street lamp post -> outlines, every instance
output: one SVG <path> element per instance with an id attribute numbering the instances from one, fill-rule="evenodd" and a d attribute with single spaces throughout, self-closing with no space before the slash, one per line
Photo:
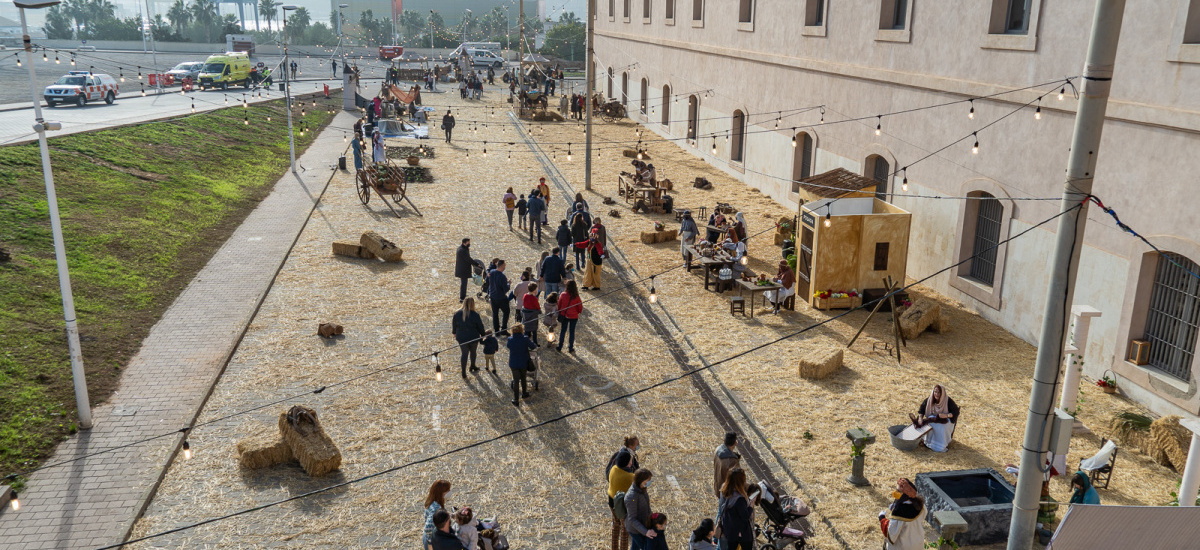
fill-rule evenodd
<path id="1" fill-rule="evenodd" d="M 30 36 L 28 31 L 25 10 L 45 8 L 59 4 L 60 0 L 15 0 L 14 4 L 20 9 L 23 43 L 29 74 L 30 88 L 34 106 L 36 123 L 33 127 L 38 136 L 50 218 L 60 290 L 62 297 L 70 360 L 80 427 L 86 429 L 92 428 L 92 418 L 79 340 L 79 336 L 66 255 L 46 135 L 46 130 L 61 130 L 61 123 L 44 121 L 36 85 L 37 80 Z"/>
<path id="2" fill-rule="evenodd" d="M 433 16 L 436 12 L 434 10 L 430 10 L 429 26 L 430 30 L 430 49 L 432 50 L 434 47 L 434 33 L 433 20 Z"/>
<path id="3" fill-rule="evenodd" d="M 290 95 L 290 88 L 288 44 L 288 37 L 286 31 L 287 11 L 297 10 L 298 6 L 289 4 L 282 6 L 283 14 L 282 20 L 283 38 L 283 50 L 284 54 L 283 63 L 285 99 L 287 113 L 289 141 L 290 167 L 293 174 L 298 176 L 296 169 L 295 147 L 292 114 L 292 103 Z"/>
<path id="4" fill-rule="evenodd" d="M 467 42 L 467 27 L 470 15 L 473 13 L 471 9 L 466 9 L 464 17 L 462 22 L 463 30 L 463 38 L 462 42 L 465 43 Z"/>
<path id="5" fill-rule="evenodd" d="M 347 4 L 343 3 L 338 5 L 338 29 L 339 49 L 341 50 L 343 71 L 345 68 L 346 60 L 345 47 L 343 40 L 342 28 L 344 23 L 344 17 L 342 10 L 349 6 Z"/>

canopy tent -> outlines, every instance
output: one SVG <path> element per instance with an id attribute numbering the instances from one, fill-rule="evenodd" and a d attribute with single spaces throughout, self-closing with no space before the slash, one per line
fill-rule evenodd
<path id="1" fill-rule="evenodd" d="M 1195 549 L 1200 538 L 1200 507 L 1086 505 L 1074 504 L 1066 513 L 1046 550 L 1072 550 L 1129 549 L 1141 548 L 1160 550 L 1180 550 Z"/>

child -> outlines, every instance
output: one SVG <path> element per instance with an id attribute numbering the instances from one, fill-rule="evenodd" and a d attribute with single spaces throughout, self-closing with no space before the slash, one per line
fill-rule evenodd
<path id="1" fill-rule="evenodd" d="M 519 228 L 524 229 L 526 228 L 526 222 L 528 206 L 524 194 L 521 194 L 519 199 L 516 204 L 519 220 Z"/>
<path id="2" fill-rule="evenodd" d="M 526 268 L 520 276 L 520 281 L 514 286 L 510 296 L 516 303 L 518 308 L 520 308 L 525 295 L 528 291 L 532 276 L 532 268 Z"/>
<path id="3" fill-rule="evenodd" d="M 664 529 L 667 522 L 667 517 L 665 513 L 657 512 L 650 515 L 650 525 L 657 535 L 653 539 L 648 539 L 647 550 L 669 550 Z"/>
<path id="4" fill-rule="evenodd" d="M 494 334 L 489 330 L 483 340 L 483 352 L 485 360 L 485 370 L 489 370 L 492 374 L 496 374 L 496 369 L 494 356 L 498 349 L 498 341 Z"/>
<path id="5" fill-rule="evenodd" d="M 547 336 L 550 342 L 553 343 L 553 338 L 557 330 L 558 318 L 558 309 L 557 305 L 558 299 L 558 292 L 553 292 L 546 296 L 544 307 L 543 320 L 548 332 Z"/>
<path id="6" fill-rule="evenodd" d="M 561 280 L 560 285 L 561 288 L 566 288 L 567 283 L 574 280 L 574 263 L 568 263 L 565 267 L 564 273 Z"/>
<path id="7" fill-rule="evenodd" d="M 465 548 L 473 550 L 479 548 L 479 540 L 478 521 L 473 516 L 473 510 L 469 507 L 463 507 L 455 514 L 454 518 L 457 525 L 457 536 Z"/>

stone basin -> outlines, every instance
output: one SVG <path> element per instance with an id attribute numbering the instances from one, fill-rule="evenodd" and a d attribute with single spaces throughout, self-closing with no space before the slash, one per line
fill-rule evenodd
<path id="1" fill-rule="evenodd" d="M 959 513 L 968 524 L 968 531 L 954 537 L 956 542 L 962 545 L 988 544 L 1007 540 L 1015 490 L 996 470 L 989 468 L 966 470 L 920 473 L 914 479 L 918 493 L 925 499 L 928 512 L 927 519 L 936 528 L 940 527 L 934 523 L 933 512 L 946 510 Z"/>

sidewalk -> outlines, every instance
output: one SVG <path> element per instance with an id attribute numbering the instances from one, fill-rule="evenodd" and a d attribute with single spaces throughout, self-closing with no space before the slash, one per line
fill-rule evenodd
<path id="1" fill-rule="evenodd" d="M 47 465 L 176 430 L 192 424 L 263 300 L 330 179 L 330 169 L 347 147 L 342 141 L 342 130 L 324 131 L 297 162 L 302 168 L 300 182 L 290 172 L 282 177 L 268 197 L 263 200 L 168 309 L 124 371 L 119 389 L 107 403 L 93 408 L 94 427 L 62 443 Z M 183 437 L 175 435 L 33 473 L 21 494 L 22 510 L 0 512 L 0 549 L 89 548 L 122 542 L 155 492 L 165 470 L 181 448 Z M 349 126 L 355 120 L 353 114 L 339 113 L 330 126 Z"/>

